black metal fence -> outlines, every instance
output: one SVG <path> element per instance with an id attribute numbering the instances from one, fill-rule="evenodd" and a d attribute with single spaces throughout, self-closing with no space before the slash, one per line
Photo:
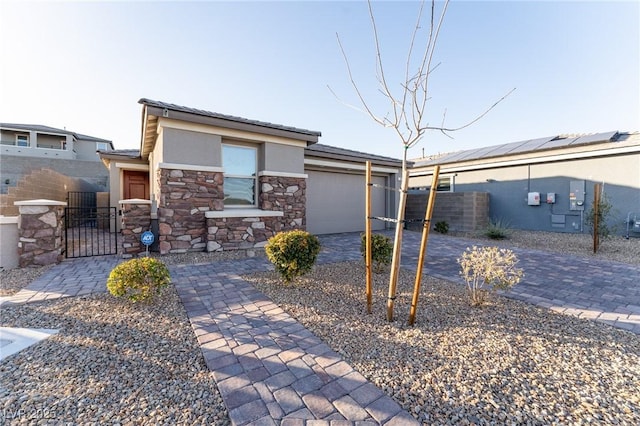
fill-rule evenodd
<path id="1" fill-rule="evenodd" d="M 94 192 L 67 192 L 67 206 L 71 208 L 91 208 L 97 206 L 97 194 Z"/>
<path id="2" fill-rule="evenodd" d="M 68 206 L 65 210 L 65 257 L 72 258 L 116 254 L 118 249 L 118 236 L 116 230 L 116 207 L 97 207 L 96 193 L 90 192 L 68 192 Z"/>

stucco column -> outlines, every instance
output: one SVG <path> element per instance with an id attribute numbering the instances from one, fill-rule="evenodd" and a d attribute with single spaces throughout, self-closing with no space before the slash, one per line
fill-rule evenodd
<path id="1" fill-rule="evenodd" d="M 128 200 L 120 200 L 119 203 L 121 207 L 122 215 L 121 231 L 122 237 L 122 258 L 130 258 L 142 252 L 146 251 L 146 247 L 142 243 L 140 238 L 143 232 L 150 230 L 151 224 L 151 200 L 132 199 Z"/>
<path id="2" fill-rule="evenodd" d="M 61 261 L 63 257 L 64 237 L 64 227 L 63 222 L 64 212 L 67 202 L 39 199 L 35 200 L 19 201 L 13 203 L 19 208 L 18 231 L 18 254 L 20 267 L 49 265 Z"/>

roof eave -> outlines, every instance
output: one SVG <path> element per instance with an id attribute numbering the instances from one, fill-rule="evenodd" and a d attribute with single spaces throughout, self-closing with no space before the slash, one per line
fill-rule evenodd
<path id="1" fill-rule="evenodd" d="M 222 118 L 212 117 L 181 111 L 170 110 L 148 105 L 146 105 L 147 117 L 152 116 L 156 117 L 156 122 L 159 117 L 166 118 L 198 124 L 200 124 L 247 132 L 263 134 L 297 140 L 303 141 L 310 145 L 317 143 L 319 134 L 313 134 L 280 129 L 261 125 L 230 120 Z"/>

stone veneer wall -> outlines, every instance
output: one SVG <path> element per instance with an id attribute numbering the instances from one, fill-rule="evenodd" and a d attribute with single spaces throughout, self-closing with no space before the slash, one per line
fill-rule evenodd
<path id="1" fill-rule="evenodd" d="M 141 242 L 141 237 L 142 233 L 150 229 L 151 221 L 151 207 L 150 203 L 138 204 L 127 202 L 121 204 L 122 216 L 122 225 L 121 229 L 122 241 L 122 258 L 129 258 L 146 251 L 146 247 Z"/>
<path id="2" fill-rule="evenodd" d="M 63 257 L 64 237 L 64 229 L 63 220 L 66 203 L 44 200 L 48 203 L 39 205 L 35 204 L 23 205 L 32 201 L 16 202 L 19 209 L 18 231 L 19 235 L 18 247 L 19 267 L 38 266 L 53 264 L 61 261 Z"/>
<path id="3" fill-rule="evenodd" d="M 281 216 L 230 217 L 207 217 L 207 228 L 208 234 L 207 251 L 216 251 L 246 249 L 264 246 L 269 238 L 282 231 L 297 229 L 304 229 L 306 224 L 306 180 L 301 178 L 266 176 L 260 176 L 259 181 L 260 188 L 259 203 L 260 210 L 282 212 Z"/>
<path id="4" fill-rule="evenodd" d="M 270 237 L 283 230 L 282 217 L 229 217 L 225 218 L 207 218 L 208 235 L 207 250 L 210 252 L 215 251 L 234 250 L 255 248 L 264 246 Z"/>
<path id="5" fill-rule="evenodd" d="M 261 210 L 270 210 L 281 211 L 284 213 L 284 217 L 280 219 L 283 225 L 283 230 L 298 229 L 305 229 L 306 225 L 306 179 L 302 178 L 267 176 L 262 176 L 259 178 L 260 190 L 259 204 Z"/>
<path id="6" fill-rule="evenodd" d="M 223 210 L 223 173 L 217 172 L 165 169 L 160 169 L 157 176 L 161 195 L 158 207 L 159 231 L 159 248 L 161 254 L 174 253 L 180 253 L 190 251 L 204 251 L 207 245 L 207 230 L 204 212 L 212 210 Z"/>

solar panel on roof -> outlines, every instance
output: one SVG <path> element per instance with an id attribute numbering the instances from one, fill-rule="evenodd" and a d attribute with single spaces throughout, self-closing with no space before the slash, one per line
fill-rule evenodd
<path id="1" fill-rule="evenodd" d="M 492 151 L 492 156 L 495 156 L 502 155 L 513 150 L 519 146 L 529 141 L 520 141 L 518 142 L 513 142 L 497 146 L 495 150 Z"/>
<path id="2" fill-rule="evenodd" d="M 459 160 L 469 160 L 473 159 L 480 158 L 478 154 L 484 149 L 482 148 L 475 148 L 477 149 L 466 150 L 462 152 L 463 156 L 462 154 L 458 159 Z"/>
<path id="3" fill-rule="evenodd" d="M 493 145 L 495 146 L 490 146 L 478 149 L 473 152 L 471 156 L 464 157 L 466 160 L 477 159 L 483 158 L 489 156 L 490 153 L 495 150 L 498 146 Z"/>
<path id="4" fill-rule="evenodd" d="M 466 151 L 457 151 L 459 152 L 452 153 L 438 159 L 434 161 L 434 164 L 447 163 L 459 160 L 462 156 L 466 155 Z"/>
<path id="5" fill-rule="evenodd" d="M 552 148 L 563 147 L 570 145 L 570 144 L 578 138 L 575 137 L 572 137 L 568 138 L 562 138 L 549 140 L 549 141 L 537 148 L 540 150 L 544 150 Z"/>
<path id="6" fill-rule="evenodd" d="M 510 154 L 529 152 L 534 151 L 538 149 L 546 143 L 555 138 L 551 137 L 546 137 L 544 138 L 540 138 L 534 139 L 527 141 L 514 149 L 508 152 Z"/>
<path id="7" fill-rule="evenodd" d="M 586 144 L 598 142 L 603 142 L 610 141 L 617 133 L 617 131 L 610 131 L 612 132 L 601 133 L 590 135 L 581 136 L 571 143 L 572 145 L 581 144 Z"/>

